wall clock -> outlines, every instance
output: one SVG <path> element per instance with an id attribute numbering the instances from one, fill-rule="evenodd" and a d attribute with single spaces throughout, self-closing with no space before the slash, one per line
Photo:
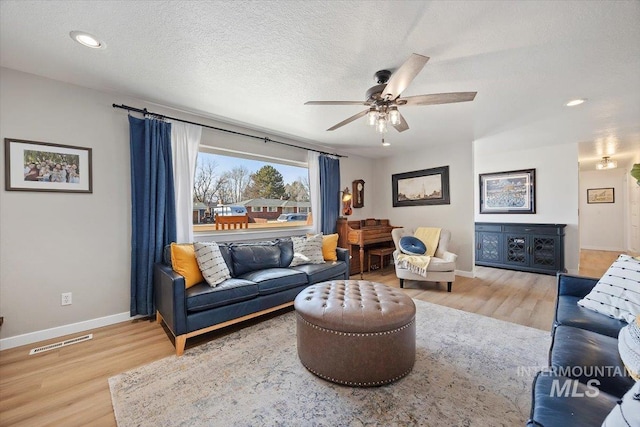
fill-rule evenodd
<path id="1" fill-rule="evenodd" d="M 361 179 L 359 180 L 354 180 L 352 183 L 353 188 L 352 192 L 353 196 L 353 208 L 360 208 L 364 207 L 364 187 L 365 181 Z"/>

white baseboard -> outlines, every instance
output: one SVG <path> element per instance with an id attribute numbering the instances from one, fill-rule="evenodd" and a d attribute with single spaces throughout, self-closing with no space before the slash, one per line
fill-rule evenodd
<path id="1" fill-rule="evenodd" d="M 474 278 L 475 276 L 473 272 L 459 270 L 455 270 L 455 275 L 456 275 L 469 278 Z"/>
<path id="2" fill-rule="evenodd" d="M 48 329 L 0 339 L 0 350 L 4 350 L 50 339 L 66 335 L 77 333 L 134 319 L 143 316 L 132 316 L 127 312 L 112 315 L 80 322 Z"/>
<path id="3" fill-rule="evenodd" d="M 605 247 L 583 246 L 582 246 L 581 245 L 581 249 L 588 250 L 603 251 L 618 252 L 623 253 L 627 251 L 623 248 Z"/>

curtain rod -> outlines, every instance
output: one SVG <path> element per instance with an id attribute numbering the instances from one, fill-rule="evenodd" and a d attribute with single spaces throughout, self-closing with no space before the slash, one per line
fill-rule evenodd
<path id="1" fill-rule="evenodd" d="M 161 119 L 168 119 L 190 124 L 196 125 L 220 131 L 252 138 L 264 141 L 265 143 L 270 142 L 295 148 L 316 152 L 322 154 L 329 155 L 341 158 L 346 158 L 349 156 L 338 155 L 340 154 L 326 152 L 314 149 L 274 140 L 268 137 L 261 137 L 244 133 L 221 128 L 182 119 L 151 112 L 146 109 L 139 109 L 122 104 L 121 106 L 114 103 L 111 107 L 118 108 L 136 112 L 141 114 L 154 116 Z"/>

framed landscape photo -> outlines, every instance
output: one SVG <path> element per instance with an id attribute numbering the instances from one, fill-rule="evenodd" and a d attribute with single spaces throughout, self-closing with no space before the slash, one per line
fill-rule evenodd
<path id="1" fill-rule="evenodd" d="M 587 204 L 610 203 L 615 203 L 615 197 L 614 188 L 596 188 L 592 189 L 587 189 Z"/>
<path id="2" fill-rule="evenodd" d="M 394 207 L 425 205 L 435 205 L 450 204 L 449 181 L 449 166 L 441 167 L 397 174 L 392 175 L 392 193 Z"/>
<path id="3" fill-rule="evenodd" d="M 50 192 L 83 193 L 92 193 L 92 149 L 51 143 L 5 138 L 5 187 L 7 191 L 27 191 Z"/>
<path id="4" fill-rule="evenodd" d="M 479 174 L 480 208 L 480 214 L 533 214 L 536 212 L 535 207 L 535 169 Z"/>

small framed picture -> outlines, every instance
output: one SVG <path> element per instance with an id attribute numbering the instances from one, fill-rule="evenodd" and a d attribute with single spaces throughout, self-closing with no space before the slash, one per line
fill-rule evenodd
<path id="1" fill-rule="evenodd" d="M 5 138 L 5 190 L 11 191 L 65 192 L 70 193 L 92 193 L 92 149 L 51 143 Z"/>
<path id="2" fill-rule="evenodd" d="M 615 203 L 615 197 L 614 188 L 596 188 L 592 189 L 587 189 L 587 204 L 610 203 Z"/>

